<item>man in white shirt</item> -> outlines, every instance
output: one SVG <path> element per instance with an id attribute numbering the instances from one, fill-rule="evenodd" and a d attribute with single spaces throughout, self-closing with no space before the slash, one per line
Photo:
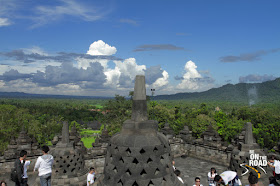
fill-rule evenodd
<path id="1" fill-rule="evenodd" d="M 220 174 L 221 175 L 216 175 L 214 179 L 214 181 L 218 184 L 216 185 L 220 186 L 221 183 L 227 186 L 227 185 L 231 184 L 233 186 L 240 186 L 242 185 L 241 182 L 238 177 L 237 173 L 233 171 L 226 171 Z"/>
<path id="2" fill-rule="evenodd" d="M 91 167 L 89 172 L 87 176 L 87 186 L 93 185 L 94 182 L 95 170 L 93 167 Z"/>
<path id="3" fill-rule="evenodd" d="M 275 160 L 275 156 L 273 155 L 269 158 L 268 165 L 273 168 L 274 168 L 275 175 L 273 176 L 278 180 L 280 180 L 280 162 L 279 160 Z"/>
<path id="4" fill-rule="evenodd" d="M 42 149 L 43 155 L 39 157 L 38 158 L 35 165 L 34 170 L 35 172 L 37 168 L 39 172 L 39 174 L 41 186 L 51 186 L 51 178 L 52 168 L 53 162 L 54 160 L 52 155 L 48 154 L 49 148 L 48 146 L 43 146 Z"/>

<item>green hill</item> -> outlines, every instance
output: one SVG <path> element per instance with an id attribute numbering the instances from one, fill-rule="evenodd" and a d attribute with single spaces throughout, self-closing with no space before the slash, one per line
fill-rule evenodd
<path id="1" fill-rule="evenodd" d="M 154 96 L 153 99 L 158 100 L 194 100 L 217 101 L 242 102 L 246 102 L 252 104 L 262 102 L 272 102 L 280 100 L 280 77 L 274 80 L 261 83 L 240 83 L 235 85 L 229 84 L 223 86 L 218 88 L 213 88 L 207 91 L 202 92 L 186 93 L 179 93 L 171 95 L 162 95 Z"/>

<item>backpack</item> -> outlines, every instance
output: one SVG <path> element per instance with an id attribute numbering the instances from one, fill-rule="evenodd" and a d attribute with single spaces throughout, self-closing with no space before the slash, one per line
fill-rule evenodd
<path id="1" fill-rule="evenodd" d="M 10 177 L 11 181 L 16 182 L 17 182 L 18 178 L 17 176 L 17 172 L 15 168 L 13 169 L 12 169 Z"/>
<path id="2" fill-rule="evenodd" d="M 18 175 L 16 167 L 14 167 L 11 172 L 11 173 L 10 177 L 11 181 L 16 182 L 18 182 Z M 22 170 L 25 163 L 25 159 L 23 162 L 23 163 L 22 165 L 20 161 L 18 165 L 18 167 L 19 165 Z"/>

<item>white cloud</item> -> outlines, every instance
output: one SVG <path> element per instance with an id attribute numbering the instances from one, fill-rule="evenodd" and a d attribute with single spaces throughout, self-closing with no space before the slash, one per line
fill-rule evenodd
<path id="1" fill-rule="evenodd" d="M 164 70 L 162 73 L 163 77 L 159 78 L 153 83 L 151 87 L 158 88 L 160 88 L 167 85 L 169 83 L 168 80 L 169 76 L 168 72 Z"/>
<path id="2" fill-rule="evenodd" d="M 0 18 L 0 27 L 4 26 L 8 26 L 12 24 L 10 20 L 7 18 Z"/>
<path id="3" fill-rule="evenodd" d="M 87 54 L 92 55 L 112 55 L 116 53 L 117 51 L 117 49 L 113 46 L 111 46 L 107 44 L 103 41 L 101 40 L 100 40 L 93 42 L 90 46 L 88 52 L 87 50 Z"/>
<path id="4" fill-rule="evenodd" d="M 205 77 L 204 77 L 197 71 L 197 67 L 194 62 L 190 61 L 188 61 L 185 66 L 185 72 L 182 78 L 182 79 L 181 83 L 178 84 L 176 88 L 180 90 L 191 91 L 203 91 L 211 88 L 215 85 L 213 85 L 214 80 L 210 77 L 209 76 Z M 209 75 L 209 72 L 208 73 Z"/>

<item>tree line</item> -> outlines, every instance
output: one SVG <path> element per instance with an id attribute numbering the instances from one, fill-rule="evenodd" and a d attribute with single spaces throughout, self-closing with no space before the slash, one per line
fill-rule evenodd
<path id="1" fill-rule="evenodd" d="M 22 128 L 25 128 L 29 135 L 37 140 L 40 144 L 44 144 L 48 141 L 52 140 L 54 136 L 61 133 L 62 121 L 83 123 L 90 121 L 98 121 L 104 124 L 110 135 L 112 135 L 120 131 L 122 125 L 125 120 L 130 119 L 132 110 L 132 99 L 128 99 L 123 96 L 116 95 L 114 99 L 106 100 L 79 100 L 71 99 L 67 100 L 63 99 L 0 99 L 0 153 L 6 149 L 9 142 L 12 137 L 17 137 Z M 204 131 L 206 131 L 210 124 L 220 135 L 224 141 L 230 143 L 242 130 L 246 122 L 251 122 L 253 125 L 253 133 L 259 145 L 270 150 L 280 141 L 280 104 L 259 104 L 248 107 L 247 104 L 232 102 L 219 102 L 215 101 L 209 102 L 190 101 L 178 100 L 174 101 L 166 100 L 152 100 L 152 98 L 148 98 L 148 111 L 149 119 L 157 120 L 159 124 L 159 131 L 167 122 L 177 135 L 186 125 L 192 130 L 194 138 L 201 138 Z M 96 109 L 97 105 L 103 105 L 101 110 L 108 111 L 104 115 Z M 130 92 L 130 97 L 134 94 Z M 81 126 L 85 128 L 88 126 Z"/>

